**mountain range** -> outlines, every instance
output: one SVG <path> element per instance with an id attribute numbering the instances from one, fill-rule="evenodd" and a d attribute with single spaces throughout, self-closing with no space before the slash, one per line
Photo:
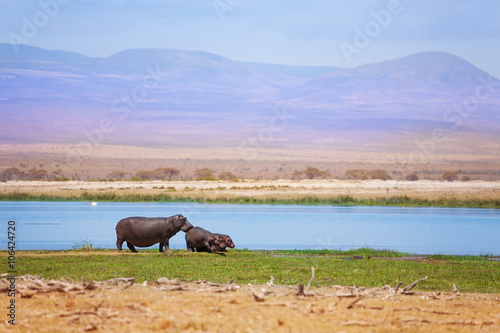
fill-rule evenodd
<path id="1" fill-rule="evenodd" d="M 19 45 L 16 53 L 10 44 L 0 44 L 0 142 L 82 142 L 137 145 L 231 145 L 236 146 L 253 141 L 254 146 L 265 143 L 276 147 L 298 144 L 315 146 L 352 138 L 364 138 L 371 142 L 379 136 L 431 133 L 436 128 L 495 134 L 500 132 L 500 81 L 466 61 L 449 53 L 427 52 L 352 68 L 309 66 L 293 66 L 253 63 L 234 61 L 208 52 L 162 49 L 131 49 L 100 58 L 64 51 L 52 51 L 34 47 Z"/>

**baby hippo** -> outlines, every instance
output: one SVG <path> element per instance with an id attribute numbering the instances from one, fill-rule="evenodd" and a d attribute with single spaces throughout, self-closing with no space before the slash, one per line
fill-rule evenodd
<path id="1" fill-rule="evenodd" d="M 195 251 L 200 252 L 208 252 L 213 253 L 216 251 L 220 251 L 227 252 L 226 247 L 234 248 L 235 246 L 231 238 L 227 235 L 215 233 L 210 232 L 200 227 L 194 227 L 186 233 L 185 238 L 186 240 L 187 250 L 191 252 Z"/>
<path id="2" fill-rule="evenodd" d="M 218 251 L 227 252 L 226 247 L 232 248 L 236 247 L 235 246 L 230 236 L 225 234 L 213 233 L 217 238 L 219 241 L 217 246 L 216 244 L 217 249 L 214 250 Z"/>
<path id="3" fill-rule="evenodd" d="M 220 239 L 218 238 L 210 232 L 200 227 L 194 227 L 186 232 L 185 237 L 187 249 L 188 251 L 192 252 L 196 249 L 206 249 L 207 252 L 213 253 L 220 243 Z"/>

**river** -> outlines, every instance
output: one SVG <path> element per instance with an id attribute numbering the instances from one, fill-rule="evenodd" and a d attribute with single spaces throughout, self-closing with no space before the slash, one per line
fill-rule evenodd
<path id="1" fill-rule="evenodd" d="M 9 221 L 15 221 L 16 250 L 59 250 L 70 249 L 86 241 L 99 248 L 116 248 L 115 225 L 120 219 L 131 216 L 166 217 L 182 213 L 195 226 L 200 226 L 210 231 L 229 234 L 239 249 L 323 249 L 346 250 L 366 247 L 420 254 L 483 255 L 500 255 L 500 209 L 389 207 L 369 206 L 277 205 L 201 204 L 197 203 L 113 203 L 103 202 L 93 206 L 86 202 L 0 202 L 0 216 L 3 226 L 0 232 L 0 249 L 8 249 L 7 232 Z M 180 232 L 170 240 L 171 249 L 185 249 L 184 233 Z"/>

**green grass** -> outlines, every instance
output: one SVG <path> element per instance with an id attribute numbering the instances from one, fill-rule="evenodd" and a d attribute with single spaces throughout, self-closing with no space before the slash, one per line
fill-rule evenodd
<path id="1" fill-rule="evenodd" d="M 320 197 L 308 195 L 295 198 L 286 198 L 272 197 L 264 198 L 245 196 L 228 197 L 221 196 L 212 198 L 201 195 L 194 197 L 185 197 L 166 192 L 155 194 L 118 194 L 115 192 L 93 193 L 85 192 L 78 196 L 58 196 L 46 194 L 36 194 L 20 192 L 12 193 L 0 193 L 0 201 L 90 201 L 113 202 L 188 202 L 211 203 L 256 204 L 287 204 L 310 205 L 354 205 L 377 206 L 401 206 L 424 207 L 458 207 L 481 208 L 500 208 L 500 198 L 484 199 L 459 199 L 451 197 L 442 197 L 435 199 L 414 198 L 405 195 L 401 196 L 382 197 L 361 199 L 355 198 L 349 195 L 342 195 L 327 197 Z"/>
<path id="2" fill-rule="evenodd" d="M 319 286 L 340 285 L 352 285 L 368 287 L 382 286 L 386 284 L 395 287 L 399 281 L 405 281 L 404 285 L 426 276 L 430 278 L 418 285 L 417 290 L 434 291 L 451 291 L 455 283 L 460 292 L 500 293 L 500 263 L 484 257 L 433 256 L 423 260 L 412 261 L 395 259 L 409 256 L 408 254 L 364 248 L 345 252 L 326 250 L 257 251 L 241 250 L 231 250 L 225 255 L 202 253 L 190 253 L 184 250 L 175 250 L 170 254 L 159 253 L 155 250 L 141 250 L 137 255 L 127 251 L 118 255 L 115 250 L 93 250 L 85 249 L 65 251 L 16 251 L 17 275 L 31 274 L 53 279 L 67 277 L 77 280 L 104 280 L 117 277 L 135 277 L 137 282 L 154 280 L 160 277 L 177 278 L 183 281 L 194 281 L 202 279 L 214 282 L 224 283 L 232 280 L 239 284 L 263 284 L 269 281 L 271 274 L 275 279 L 274 284 L 291 285 L 308 282 L 311 276 L 311 266 L 315 266 L 316 272 L 313 285 Z M 353 255 L 363 255 L 365 259 L 359 260 L 351 259 Z M 0 272 L 6 272 L 8 268 L 4 264 Z M 1 251 L 3 258 L 7 257 L 7 251 Z"/>
<path id="3" fill-rule="evenodd" d="M 86 251 L 97 250 L 97 248 L 95 248 L 92 242 L 88 240 L 85 240 L 73 246 L 73 249 L 78 250 L 82 250 Z"/>

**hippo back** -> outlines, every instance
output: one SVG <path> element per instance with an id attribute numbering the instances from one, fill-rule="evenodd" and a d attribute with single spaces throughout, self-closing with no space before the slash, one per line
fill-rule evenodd
<path id="1" fill-rule="evenodd" d="M 213 234 L 210 232 L 200 227 L 194 227 L 189 230 L 186 233 L 185 237 L 186 243 L 188 247 L 193 248 L 204 247 L 207 243 L 207 242 L 211 244 L 214 238 Z"/>
<path id="2" fill-rule="evenodd" d="M 155 218 L 141 217 L 131 217 L 125 218 L 119 221 L 116 226 L 116 230 L 117 238 L 124 240 L 131 243 L 136 246 L 145 247 L 161 242 L 173 236 L 181 230 L 189 230 L 192 226 L 183 215 L 177 215 L 166 218 L 160 217 Z"/>

